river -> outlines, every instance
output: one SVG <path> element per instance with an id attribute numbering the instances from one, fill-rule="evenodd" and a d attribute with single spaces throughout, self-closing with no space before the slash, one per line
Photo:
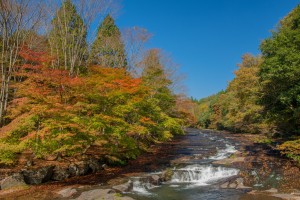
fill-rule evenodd
<path id="1" fill-rule="evenodd" d="M 133 191 L 127 194 L 137 200 L 158 200 L 163 199 L 178 200 L 187 199 L 191 200 L 202 199 L 238 199 L 245 191 L 226 189 L 220 189 L 218 183 L 228 178 L 238 175 L 239 171 L 238 169 L 212 165 L 212 162 L 216 160 L 220 160 L 230 156 L 237 151 L 236 148 L 237 144 L 223 137 L 219 134 L 213 133 L 202 133 L 197 130 L 189 130 L 185 137 L 186 141 L 182 143 L 180 147 L 176 151 L 178 160 L 172 167 L 173 175 L 171 180 L 162 184 L 161 186 L 153 186 L 146 182 L 141 181 L 139 177 L 132 177 L 131 180 L 133 183 Z"/>
<path id="2" fill-rule="evenodd" d="M 40 186 L 33 186 L 27 191 L 10 194 L 11 199 L 55 199 L 59 200 L 68 199 L 86 200 L 91 199 L 125 199 L 148 200 L 242 200 L 266 200 L 289 199 L 300 199 L 300 172 L 298 164 L 281 156 L 275 151 L 265 145 L 249 142 L 256 136 L 243 134 L 238 135 L 226 134 L 208 130 L 188 129 L 185 135 L 177 137 L 172 141 L 153 147 L 153 153 L 145 153 L 135 160 L 130 161 L 126 167 L 108 168 L 97 174 L 93 174 L 83 177 L 75 177 L 70 181 L 48 183 Z M 128 187 L 119 195 L 114 187 L 123 184 Z M 166 172 L 170 173 L 168 180 L 160 181 Z M 62 199 L 61 193 L 69 195 Z M 158 176 L 157 182 L 152 181 Z"/>

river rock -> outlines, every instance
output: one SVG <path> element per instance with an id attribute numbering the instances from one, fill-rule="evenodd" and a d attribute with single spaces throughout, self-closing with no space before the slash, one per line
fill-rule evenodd
<path id="1" fill-rule="evenodd" d="M 53 172 L 54 166 L 46 166 L 44 167 L 43 167 L 36 169 L 23 170 L 22 173 L 24 177 L 25 182 L 28 184 L 34 184 L 34 185 L 43 183 L 48 181 L 51 179 Z"/>
<path id="2" fill-rule="evenodd" d="M 95 189 L 93 190 L 82 192 L 80 196 L 75 199 L 76 200 L 117 200 L 115 199 L 122 200 L 133 200 L 132 198 L 128 197 L 117 196 L 113 190 L 109 189 Z"/>
<path id="3" fill-rule="evenodd" d="M 69 177 L 70 177 L 70 173 L 67 168 L 63 168 L 63 167 L 56 166 L 53 171 L 53 174 L 51 179 L 56 181 L 60 181 L 64 180 Z"/>
<path id="4" fill-rule="evenodd" d="M 237 185 L 236 189 L 251 189 L 251 187 L 245 186 L 244 183 L 244 179 L 242 178 L 237 178 L 236 181 Z"/>
<path id="5" fill-rule="evenodd" d="M 233 183 L 230 183 L 228 187 L 229 188 L 234 189 L 238 186 L 237 185 L 234 181 Z"/>
<path id="6" fill-rule="evenodd" d="M 70 174 L 70 176 L 79 176 L 97 172 L 103 169 L 102 166 L 98 160 L 96 159 L 91 158 L 91 159 L 74 163 L 70 164 L 68 168 L 68 170 Z"/>
<path id="7" fill-rule="evenodd" d="M 228 188 L 229 182 L 226 182 L 222 184 L 221 183 L 220 188 L 224 189 Z"/>
<path id="8" fill-rule="evenodd" d="M 300 192 L 292 192 L 291 195 L 298 196 L 300 196 Z"/>
<path id="9" fill-rule="evenodd" d="M 278 193 L 278 190 L 276 188 L 272 188 L 268 190 L 265 190 L 265 192 L 272 193 Z"/>
<path id="10" fill-rule="evenodd" d="M 82 161 L 81 162 L 73 163 L 69 165 L 68 170 L 71 176 L 77 176 L 86 175 L 89 171 L 89 167 L 87 163 Z"/>
<path id="11" fill-rule="evenodd" d="M 234 158 L 226 158 L 221 160 L 213 161 L 212 163 L 216 165 L 223 165 L 227 166 L 232 165 L 236 163 L 240 163 L 245 162 L 245 157 L 236 157 Z"/>
<path id="12" fill-rule="evenodd" d="M 7 189 L 9 189 L 15 187 L 22 187 L 27 186 L 27 185 L 24 180 L 24 176 L 22 174 L 18 173 L 11 175 L 0 181 L 0 186 L 2 190 Z"/>
<path id="13" fill-rule="evenodd" d="M 166 169 L 166 170 L 162 172 L 161 176 L 161 180 L 167 182 L 165 181 L 170 181 L 171 180 L 174 173 L 173 170 L 169 169 Z"/>
<path id="14" fill-rule="evenodd" d="M 56 193 L 58 194 L 64 198 L 69 198 L 73 195 L 77 193 L 77 190 L 73 188 L 66 188 L 62 190 L 61 190 L 58 192 Z"/>
<path id="15" fill-rule="evenodd" d="M 117 185 L 112 187 L 113 189 L 118 191 L 121 192 L 128 192 L 132 190 L 133 188 L 133 183 L 131 181 L 127 181 L 129 182 L 123 184 Z"/>
<path id="16" fill-rule="evenodd" d="M 103 169 L 100 163 L 97 159 L 89 159 L 87 162 L 87 164 L 92 173 L 94 173 L 99 171 Z"/>
<path id="17" fill-rule="evenodd" d="M 162 181 L 160 176 L 156 175 L 151 175 L 149 178 L 149 182 L 152 184 L 157 186 L 161 184 Z"/>
<path id="18" fill-rule="evenodd" d="M 279 194 L 275 193 L 271 195 L 271 196 L 279 198 L 286 200 L 300 200 L 300 197 L 291 195 L 292 194 Z"/>

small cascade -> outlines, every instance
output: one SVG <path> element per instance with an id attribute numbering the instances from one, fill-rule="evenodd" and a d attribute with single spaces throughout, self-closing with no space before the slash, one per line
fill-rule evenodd
<path id="1" fill-rule="evenodd" d="M 147 177 L 133 177 L 131 178 L 132 184 L 132 191 L 143 195 L 150 195 L 151 193 L 150 194 L 149 190 L 155 188 L 153 187 L 157 187 L 151 183 Z"/>
<path id="2" fill-rule="evenodd" d="M 207 185 L 215 182 L 222 179 L 237 175 L 239 171 L 240 170 L 230 168 L 220 167 L 222 166 L 216 167 L 209 165 L 205 166 L 201 165 L 190 165 L 183 168 L 174 170 L 174 173 L 171 182 L 186 183 L 193 183 L 199 185 Z"/>
<path id="3" fill-rule="evenodd" d="M 221 160 L 226 158 L 229 157 L 229 156 L 237 151 L 234 146 L 230 145 L 231 144 L 226 144 L 226 148 L 224 149 L 219 149 L 216 155 L 209 157 L 209 159 L 216 160 Z"/>
<path id="4" fill-rule="evenodd" d="M 195 131 L 188 134 L 188 139 L 187 144 L 184 144 L 181 148 L 177 150 L 178 154 L 184 159 L 179 160 L 179 167 L 173 169 L 168 178 L 164 177 L 164 173 L 150 174 L 140 177 L 131 177 L 132 189 L 132 195 L 143 196 L 142 199 L 181 199 L 180 194 L 191 195 L 187 192 L 193 191 L 198 196 L 198 190 L 202 191 L 211 187 L 208 185 L 215 185 L 228 178 L 238 175 L 239 171 L 238 169 L 230 168 L 222 166 L 216 166 L 211 163 L 215 160 L 221 160 L 226 158 L 237 151 L 233 145 L 226 139 L 217 135 L 206 133 L 197 134 Z M 210 156 L 215 149 L 217 147 L 217 151 L 214 156 Z M 165 182 L 159 182 L 162 180 L 170 180 Z M 172 174 L 171 180 L 169 179 Z M 197 190 L 193 189 L 197 187 Z M 179 193 L 179 196 L 175 195 Z"/>

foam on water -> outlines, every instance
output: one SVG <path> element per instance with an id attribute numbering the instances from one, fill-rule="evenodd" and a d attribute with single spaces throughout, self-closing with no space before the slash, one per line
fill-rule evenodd
<path id="1" fill-rule="evenodd" d="M 197 165 L 190 165 L 180 169 L 174 170 L 174 173 L 171 182 L 174 183 L 192 183 L 198 185 L 208 185 L 222 179 L 237 175 L 239 171 L 239 170 L 231 168 L 227 168 L 219 166 L 220 167 L 215 167 L 211 165 L 206 165 L 206 166 L 195 164 Z"/>
<path id="2" fill-rule="evenodd" d="M 173 168 L 173 175 L 171 181 L 163 185 L 168 185 L 169 188 L 176 188 L 185 189 L 191 187 L 196 187 L 210 185 L 214 184 L 221 180 L 237 175 L 240 170 L 232 168 L 228 168 L 221 166 L 213 166 L 212 164 L 203 164 L 203 162 L 199 162 L 207 159 L 202 159 L 198 161 L 198 164 L 194 164 L 190 165 L 180 168 Z M 216 136 L 212 136 L 208 134 L 203 134 L 203 137 L 208 137 L 210 140 L 225 144 L 225 148 L 217 150 L 217 153 L 213 156 L 208 157 L 209 163 L 213 160 L 220 160 L 224 159 L 228 157 L 232 154 L 237 151 L 234 146 L 224 139 Z M 156 195 L 155 190 L 153 191 L 152 189 L 159 186 L 155 186 L 148 181 L 150 180 L 140 177 L 133 177 L 132 181 L 133 185 L 132 192 L 141 195 L 147 196 Z M 203 147 L 197 147 L 201 150 L 209 150 L 209 148 Z M 194 156 L 197 157 L 197 156 L 201 157 L 204 155 L 195 153 Z M 187 149 L 192 148 L 188 147 Z"/>
<path id="3" fill-rule="evenodd" d="M 208 159 L 217 160 L 221 160 L 226 158 L 230 156 L 231 154 L 236 152 L 237 151 L 234 146 L 230 145 L 231 144 L 226 144 L 226 148 L 224 149 L 219 149 L 216 155 L 208 157 L 210 158 Z"/>
<path id="4" fill-rule="evenodd" d="M 135 177 L 132 181 L 133 186 L 132 191 L 133 192 L 138 193 L 142 195 L 151 195 L 151 192 L 150 194 L 149 189 L 155 188 L 154 187 L 154 186 L 148 182 L 145 182 L 141 181 L 139 177 Z"/>

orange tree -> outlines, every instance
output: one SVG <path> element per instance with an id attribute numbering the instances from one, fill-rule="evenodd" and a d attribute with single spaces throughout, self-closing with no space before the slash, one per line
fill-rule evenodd
<path id="1" fill-rule="evenodd" d="M 24 61 L 15 75 L 22 81 L 15 85 L 15 98 L 9 106 L 8 117 L 11 122 L 0 130 L 1 137 L 0 142 L 0 163 L 14 163 L 16 155 L 26 149 L 31 151 L 37 157 L 42 158 L 48 155 L 70 156 L 85 153 L 90 147 L 97 146 L 101 154 L 105 156 L 110 160 L 122 163 L 128 159 L 137 157 L 141 150 L 146 150 L 149 144 L 171 138 L 173 134 L 182 133 L 181 125 L 182 121 L 177 118 L 169 116 L 159 105 L 159 100 L 152 97 L 151 88 L 142 83 L 141 79 L 133 78 L 123 69 L 105 68 L 97 66 L 90 66 L 86 74 L 75 77 L 70 76 L 68 71 L 57 69 L 52 69 L 48 67 L 51 60 L 45 53 L 32 51 L 25 47 L 20 55 Z"/>

